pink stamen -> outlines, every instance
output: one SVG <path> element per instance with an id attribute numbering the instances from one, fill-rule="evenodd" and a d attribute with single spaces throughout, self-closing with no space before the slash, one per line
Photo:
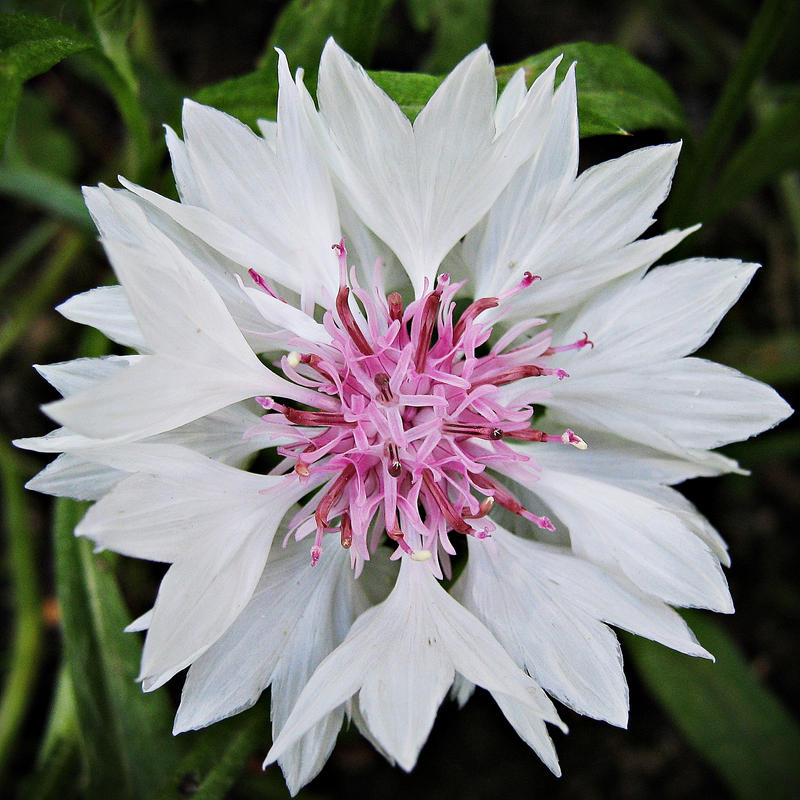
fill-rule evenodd
<path id="1" fill-rule="evenodd" d="M 256 285 L 266 293 L 272 297 L 285 303 L 288 301 L 276 293 L 265 279 L 256 270 L 252 269 L 248 269 L 248 273 Z"/>
<path id="2" fill-rule="evenodd" d="M 460 435 L 493 441 L 497 441 L 503 438 L 505 433 L 501 428 L 493 426 L 484 426 L 450 422 L 442 423 L 442 432 L 451 435 Z"/>
<path id="3" fill-rule="evenodd" d="M 318 505 L 315 514 L 315 518 L 317 525 L 318 535 L 328 527 L 328 516 L 332 508 L 339 499 L 345 487 L 355 474 L 355 465 L 349 464 L 345 468 L 329 486 Z"/>
<path id="4" fill-rule="evenodd" d="M 424 484 L 435 503 L 453 529 L 462 534 L 474 534 L 475 530 L 467 524 L 448 499 L 444 491 L 435 481 L 433 475 L 430 470 L 425 470 L 422 475 Z"/>
<path id="5" fill-rule="evenodd" d="M 257 400 L 267 412 L 253 429 L 286 439 L 277 451 L 284 457 L 275 472 L 322 490 L 311 494 L 293 520 L 290 532 L 298 538 L 313 534 L 312 565 L 320 561 L 325 534 L 335 532 L 344 550 L 353 548 L 356 572 L 374 554 L 383 535 L 398 546 L 398 553 L 418 561 L 454 552 L 448 538 L 452 531 L 482 539 L 491 536 L 490 515 L 497 504 L 549 531 L 554 527 L 548 518 L 532 514 L 508 491 L 485 474 L 488 467 L 502 473 L 505 466 L 531 460 L 530 454 L 509 446 L 508 442 L 562 442 L 583 450 L 587 444 L 569 428 L 560 436 L 530 428 L 531 404 L 507 404 L 496 387 L 537 376 L 567 377 L 567 373 L 548 361 L 550 354 L 591 344 L 587 336 L 573 345 L 549 349 L 551 332 L 547 329 L 532 337 L 526 332 L 545 320 L 529 320 L 501 335 L 487 353 L 481 346 L 490 341 L 492 325 L 477 322 L 479 316 L 539 279 L 527 272 L 518 285 L 496 297 L 478 298 L 454 321 L 455 297 L 463 285 L 441 274 L 432 292 L 427 278 L 420 298 L 404 308 L 401 295 L 393 291 L 384 299 L 376 277 L 374 292 L 359 288 L 353 268 L 349 277 L 344 239 L 332 247 L 338 256 L 341 281 L 333 309 L 322 317 L 330 341 L 299 347 L 280 360 L 286 379 L 303 388 L 303 405 L 298 409 L 264 396 Z M 411 547 L 398 521 L 414 530 L 416 550 Z M 486 526 L 479 531 L 468 521 L 486 518 Z M 356 294 L 356 306 L 350 305 L 350 291 Z"/>
<path id="6" fill-rule="evenodd" d="M 390 387 L 390 379 L 388 374 L 384 372 L 380 372 L 375 375 L 374 380 L 375 384 L 378 389 L 379 394 L 382 400 L 387 403 L 391 403 L 393 401 L 394 397 Z"/>
<path id="7" fill-rule="evenodd" d="M 355 320 L 349 306 L 348 299 L 351 290 L 346 286 L 341 286 L 336 299 L 336 307 L 339 318 L 343 326 L 350 336 L 353 342 L 360 351 L 365 355 L 373 355 L 374 352 L 365 337 Z"/>
<path id="8" fill-rule="evenodd" d="M 397 445 L 391 442 L 387 442 L 384 447 L 384 452 L 387 462 L 387 472 L 394 478 L 399 477 L 402 471 L 402 464 L 400 460 Z"/>
<path id="9" fill-rule="evenodd" d="M 484 311 L 498 306 L 499 302 L 498 297 L 489 297 L 476 300 L 465 309 L 454 328 L 453 335 L 454 344 L 460 342 L 467 327 L 474 319 Z"/>
<path id="10" fill-rule="evenodd" d="M 520 282 L 508 290 L 498 295 L 497 299 L 501 301 L 505 300 L 530 286 L 535 281 L 542 280 L 541 276 L 532 274 L 530 271 L 525 271 L 523 278 Z"/>
<path id="11" fill-rule="evenodd" d="M 387 298 L 389 310 L 389 318 L 394 321 L 398 321 L 402 320 L 403 310 L 402 296 L 397 292 L 392 292 Z"/>
<path id="12" fill-rule="evenodd" d="M 441 294 L 441 290 L 437 289 L 426 297 L 421 313 L 422 320 L 414 356 L 414 363 L 417 374 L 421 375 L 424 371 L 431 342 L 431 337 L 436 320 Z"/>
<path id="13" fill-rule="evenodd" d="M 546 368 L 535 365 L 523 365 L 505 370 L 499 373 L 491 374 L 473 380 L 472 387 L 489 384 L 497 386 L 508 384 L 527 377 L 534 377 L 550 375 L 554 375 L 560 380 L 570 376 L 562 369 L 556 369 Z"/>
<path id="14" fill-rule="evenodd" d="M 495 502 L 508 510 L 533 522 L 543 529 L 554 532 L 555 528 L 549 518 L 535 515 L 529 511 L 511 494 L 483 473 L 470 473 L 471 480 L 482 489 L 492 493 Z"/>
<path id="15" fill-rule="evenodd" d="M 350 549 L 353 541 L 353 534 L 350 516 L 347 512 L 343 512 L 341 516 L 341 537 L 340 535 L 341 546 L 345 549 Z"/>
<path id="16" fill-rule="evenodd" d="M 594 349 L 594 344 L 588 337 L 588 333 L 584 330 L 582 338 L 568 345 L 554 346 L 549 347 L 544 353 L 545 356 L 549 356 L 558 353 L 582 348 L 588 345 L 592 349 Z"/>
<path id="17" fill-rule="evenodd" d="M 462 517 L 465 519 L 479 519 L 488 515 L 494 507 L 495 501 L 493 496 L 486 496 L 479 504 L 479 508 L 478 513 L 474 514 L 469 513 L 467 509 L 462 511 Z"/>
<path id="18" fill-rule="evenodd" d="M 291 422 L 298 425 L 309 426 L 343 426 L 354 427 L 357 423 L 346 420 L 343 415 L 335 412 L 311 411 L 303 411 L 289 407 L 284 407 L 279 411 Z"/>
<path id="19" fill-rule="evenodd" d="M 345 245 L 345 237 L 342 237 L 338 243 L 331 244 L 331 249 L 336 253 L 338 260 L 340 276 L 340 285 L 346 284 L 347 280 L 347 264 L 346 260 L 347 256 L 347 251 Z"/>

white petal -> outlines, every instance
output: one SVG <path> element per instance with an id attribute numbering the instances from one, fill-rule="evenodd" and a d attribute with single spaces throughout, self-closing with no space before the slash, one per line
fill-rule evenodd
<path id="1" fill-rule="evenodd" d="M 187 261 L 179 250 L 165 239 L 159 253 L 108 240 L 105 245 L 122 282 L 146 339 L 155 353 L 96 386 L 45 407 L 46 412 L 62 424 L 79 433 L 97 437 L 142 437 L 173 428 L 235 402 L 261 393 L 294 396 L 297 389 L 262 365 L 245 341 L 221 300 L 205 278 Z"/>
<path id="2" fill-rule="evenodd" d="M 643 280 L 627 284 L 622 291 L 612 291 L 596 296 L 583 308 L 569 328 L 557 332 L 567 340 L 577 329 L 590 331 L 595 348 L 585 354 L 565 354 L 564 363 L 575 364 L 580 375 L 607 372 L 612 363 L 615 369 L 651 364 L 657 360 L 682 356 L 692 352 L 705 343 L 723 317 L 745 289 L 758 266 L 734 260 L 719 260 L 698 258 L 657 268 L 649 272 Z"/>
<path id="3" fill-rule="evenodd" d="M 256 475 L 231 468 L 174 445 L 130 445 L 90 453 L 101 464 L 136 472 L 118 484 L 87 513 L 75 532 L 93 538 L 97 544 L 139 557 L 175 562 L 162 580 L 143 654 L 141 676 L 145 690 L 153 690 L 197 658 L 228 628 L 248 602 L 264 568 L 272 539 L 285 512 L 310 488 L 288 478 Z"/>
<path id="4" fill-rule="evenodd" d="M 26 483 L 25 488 L 60 497 L 69 497 L 83 501 L 100 499 L 119 481 L 124 478 L 126 473 L 86 461 L 78 456 L 65 453 L 61 455 Z"/>
<path id="5" fill-rule="evenodd" d="M 729 368 L 697 358 L 684 358 L 658 362 L 650 366 L 608 374 L 595 373 L 584 377 L 574 367 L 570 372 L 570 378 L 548 402 L 548 407 L 561 419 L 578 429 L 584 426 L 607 431 L 679 455 L 687 455 L 690 448 L 713 448 L 749 437 L 774 426 L 791 414 L 792 410 L 772 388 Z"/>
<path id="6" fill-rule="evenodd" d="M 37 372 L 65 397 L 87 388 L 140 361 L 141 356 L 108 356 L 100 358 L 80 358 L 69 361 L 43 365 L 33 365 Z"/>
<path id="7" fill-rule="evenodd" d="M 544 469 L 537 482 L 529 487 L 546 502 L 568 527 L 573 551 L 595 563 L 620 571 L 645 592 L 677 606 L 696 606 L 724 612 L 732 612 L 732 602 L 718 561 L 707 545 L 688 528 L 681 518 L 649 498 L 602 481 Z"/>
<path id="8" fill-rule="evenodd" d="M 538 78 L 518 112 L 499 136 L 495 137 L 494 112 L 496 90 L 492 64 L 486 48 L 480 48 L 463 60 L 439 87 L 412 126 L 399 109 L 367 76 L 362 69 L 329 39 L 320 64 L 319 96 L 321 111 L 331 130 L 333 146 L 330 157 L 352 205 L 369 227 L 392 248 L 407 271 L 419 296 L 426 278 L 431 282 L 443 258 L 462 236 L 484 215 L 519 165 L 531 155 L 538 140 L 536 126 L 530 123 L 550 107 L 554 65 Z"/>
<path id="9" fill-rule="evenodd" d="M 66 318 L 74 322 L 92 326 L 99 330 L 114 342 L 141 352 L 148 352 L 148 347 L 141 330 L 134 316 L 122 286 L 103 286 L 75 295 L 55 308 Z"/>
<path id="10" fill-rule="evenodd" d="M 498 133 L 502 132 L 517 113 L 525 99 L 526 91 L 525 70 L 521 68 L 516 70 L 500 94 L 494 114 L 494 124 Z"/>
<path id="11" fill-rule="evenodd" d="M 341 549 L 333 548 L 312 569 L 306 543 L 291 543 L 286 551 L 276 542 L 255 593 L 245 609 L 218 641 L 192 665 L 188 674 L 175 723 L 174 733 L 199 728 L 236 713 L 252 705 L 268 685 L 272 684 L 272 708 L 273 730 L 276 736 L 302 688 L 316 666 L 343 638 L 363 602 L 351 577 L 347 555 Z M 329 755 L 341 724 L 342 712 L 338 709 L 302 738 L 289 761 L 286 778 L 298 788 L 313 777 Z"/>
<path id="12" fill-rule="evenodd" d="M 538 687 L 519 670 L 485 627 L 442 589 L 427 567 L 404 558 L 397 584 L 385 602 L 359 616 L 344 642 L 320 664 L 300 696 L 286 724 L 267 757 L 266 764 L 280 758 L 285 749 L 319 719 L 359 691 L 359 707 L 368 728 L 381 747 L 406 770 L 412 767 L 431 727 L 437 708 L 458 671 L 468 680 L 510 698 L 544 720 L 559 722 L 555 710 Z"/>
<path id="13" fill-rule="evenodd" d="M 491 554 L 483 542 L 470 545 L 470 559 L 454 594 L 488 626 L 515 661 L 551 694 L 580 713 L 623 727 L 627 721 L 628 697 L 618 642 L 614 634 L 595 617 L 572 606 L 568 590 L 562 593 L 524 548 L 528 543 L 499 528 L 492 534 L 497 553 Z"/>

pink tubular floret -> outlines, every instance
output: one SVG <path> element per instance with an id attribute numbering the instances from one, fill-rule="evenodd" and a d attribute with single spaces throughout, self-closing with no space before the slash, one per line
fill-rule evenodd
<path id="1" fill-rule="evenodd" d="M 490 338 L 492 327 L 479 321 L 480 315 L 538 279 L 528 271 L 514 288 L 495 297 L 477 299 L 455 320 L 455 296 L 464 284 L 450 282 L 449 275 L 441 275 L 436 285 L 406 307 L 396 291 L 383 298 L 360 289 L 353 276 L 350 283 L 362 309 L 352 313 L 344 240 L 332 246 L 339 262 L 341 281 L 333 311 L 326 312 L 323 322 L 332 339 L 328 345 L 308 343 L 285 370 L 287 377 L 320 394 L 319 408 L 295 408 L 268 398 L 256 398 L 266 411 L 263 422 L 289 443 L 278 448 L 299 480 L 319 487 L 292 523 L 297 537 L 315 532 L 311 555 L 312 565 L 320 559 L 326 535 L 335 533 L 357 571 L 382 540 L 377 529 L 378 514 L 383 514 L 385 539 L 416 560 L 437 559 L 439 545 L 454 553 L 447 541 L 448 531 L 481 539 L 491 536 L 490 513 L 497 504 L 547 530 L 553 529 L 550 519 L 533 514 L 486 471 L 529 459 L 506 442 L 567 443 L 583 450 L 586 443 L 569 429 L 559 436 L 529 427 L 531 407 L 501 403 L 497 387 L 538 376 L 568 377 L 566 372 L 547 363 L 552 354 L 591 345 L 588 335 L 568 346 L 551 346 L 549 331 L 543 331 L 520 346 L 506 350 L 518 334 L 512 333 L 485 355 L 477 350 Z M 480 531 L 467 522 L 479 518 L 487 523 Z M 514 329 L 525 332 L 530 323 Z"/>

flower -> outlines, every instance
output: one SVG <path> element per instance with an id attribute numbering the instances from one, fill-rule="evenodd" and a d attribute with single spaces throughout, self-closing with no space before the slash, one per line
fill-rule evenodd
<path id="1" fill-rule="evenodd" d="M 719 365 L 691 357 L 748 284 L 757 266 L 730 260 L 697 259 L 650 268 L 693 229 L 640 239 L 669 188 L 680 145 L 647 147 L 578 174 L 578 129 L 574 66 L 555 89 L 555 62 L 527 88 L 520 70 L 497 99 L 493 67 L 486 47 L 471 53 L 444 81 L 412 125 L 354 61 L 329 41 L 320 64 L 319 111 L 280 53 L 278 121 L 261 123 L 261 136 L 221 112 L 185 101 L 182 140 L 166 129 L 180 202 L 122 180 L 126 189 L 88 188 L 84 194 L 120 283 L 76 296 L 58 308 L 67 318 L 96 327 L 140 355 L 85 359 L 38 368 L 64 397 L 44 408 L 63 428 L 19 446 L 62 454 L 28 484 L 41 491 L 96 501 L 76 530 L 103 548 L 169 564 L 153 609 L 129 627 L 147 631 L 140 674 L 144 690 L 153 690 L 189 666 L 174 731 L 202 727 L 252 705 L 271 686 L 274 742 L 265 762 L 280 761 L 292 793 L 318 774 L 346 716 L 392 761 L 411 770 L 447 691 L 464 703 L 476 684 L 490 691 L 508 720 L 555 773 L 560 770 L 546 723 L 562 726 L 550 696 L 582 713 L 623 726 L 628 718 L 627 690 L 613 624 L 694 656 L 709 656 L 671 605 L 732 611 L 721 563 L 728 564 L 724 541 L 672 486 L 688 478 L 737 469 L 712 449 L 778 424 L 791 410 L 770 388 Z"/>

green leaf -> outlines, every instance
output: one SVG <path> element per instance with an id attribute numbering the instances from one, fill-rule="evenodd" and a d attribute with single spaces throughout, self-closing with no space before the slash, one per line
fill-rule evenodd
<path id="1" fill-rule="evenodd" d="M 130 620 L 115 579 L 109 558 L 102 554 L 93 556 L 89 541 L 74 536 L 74 528 L 83 513 L 84 505 L 60 498 L 56 503 L 54 528 L 57 590 L 61 607 L 65 657 L 74 690 L 75 703 L 88 774 L 88 796 L 139 800 L 150 797 L 172 771 L 177 760 L 177 744 L 171 735 L 171 715 L 166 693 L 160 692 L 143 695 L 135 680 L 140 652 L 138 636 L 123 633 L 123 628 Z"/>
<path id="2" fill-rule="evenodd" d="M 310 77 L 316 74 L 320 56 L 326 40 L 331 36 L 362 65 L 368 66 L 373 54 L 381 24 L 386 13 L 393 4 L 395 0 L 293 0 L 285 8 L 276 22 L 260 65 L 263 69 L 274 64 L 273 48 L 278 47 L 284 50 L 292 68 L 303 66 Z"/>
<path id="3" fill-rule="evenodd" d="M 709 206 L 702 214 L 702 218 L 706 223 L 720 216 L 740 201 L 789 170 L 800 168 L 800 96 L 784 104 L 769 116 L 764 121 L 733 156 L 715 186 Z"/>
<path id="4" fill-rule="evenodd" d="M 486 41 L 489 37 L 492 13 L 493 0 L 413 0 L 408 4 L 412 22 L 419 31 L 426 32 L 434 28 L 433 44 L 431 50 L 424 58 L 421 65 L 426 72 L 443 73 L 452 69 L 463 57 Z"/>
<path id="5" fill-rule="evenodd" d="M 519 67 L 525 68 L 526 81 L 529 85 L 557 56 L 564 54 L 558 69 L 556 81 L 561 82 L 571 62 L 577 62 L 576 73 L 581 137 L 603 134 L 626 134 L 634 131 L 657 128 L 666 130 L 672 135 L 678 135 L 686 129 L 686 119 L 681 105 L 667 82 L 651 69 L 620 48 L 612 45 L 599 45 L 587 41 L 556 46 L 514 65 L 497 68 L 498 81 L 502 87 Z"/>
<path id="6" fill-rule="evenodd" d="M 196 100 L 229 113 L 254 128 L 258 119 L 275 119 L 277 108 L 277 58 L 273 48 L 280 47 L 286 54 L 291 69 L 304 68 L 306 85 L 313 90 L 322 49 L 329 36 L 334 36 L 339 44 L 362 63 L 369 63 L 382 19 L 394 0 L 292 0 L 281 13 L 271 34 L 268 45 L 256 71 L 204 88 L 195 94 Z"/>
<path id="7" fill-rule="evenodd" d="M 5 158 L 10 165 L 20 164 L 34 167 L 63 179 L 70 179 L 75 174 L 80 157 L 78 144 L 63 127 L 55 122 L 51 98 L 43 93 L 23 90 L 17 109 L 15 121 L 6 143 Z"/>
<path id="8" fill-rule="evenodd" d="M 759 683 L 742 654 L 718 624 L 700 612 L 686 612 L 685 616 L 701 642 L 716 658 L 716 663 L 688 657 L 642 638 L 626 636 L 627 649 L 644 681 L 695 749 L 715 767 L 728 784 L 735 796 L 744 800 L 776 799 L 795 797 L 800 781 L 800 729 L 772 693 Z"/>
<path id="9" fill-rule="evenodd" d="M 227 80 L 204 88 L 197 92 L 195 97 L 197 101 L 224 111 L 254 128 L 258 119 L 275 119 L 277 111 L 277 70 L 270 68 L 256 71 L 240 77 Z"/>
<path id="10" fill-rule="evenodd" d="M 368 74 L 382 90 L 387 93 L 401 108 L 404 113 L 413 121 L 442 82 L 443 77 L 417 73 L 404 73 L 388 71 L 373 71 Z"/>
<path id="11" fill-rule="evenodd" d="M 73 687 L 69 672 L 62 663 L 58 677 L 47 726 L 43 736 L 34 772 L 25 779 L 18 796 L 34 798 L 38 800 L 63 800 L 76 794 L 80 780 L 81 763 L 80 758 L 80 745 Z"/>
<path id="12" fill-rule="evenodd" d="M 691 157 L 682 159 L 677 169 L 664 223 L 669 228 L 695 223 L 703 212 L 702 207 L 711 177 L 736 130 L 736 126 L 750 99 L 750 90 L 783 37 L 785 20 L 791 19 L 792 8 L 797 6 L 797 0 L 764 0 L 748 30 L 747 39 L 727 80 L 709 121 Z"/>
<path id="13" fill-rule="evenodd" d="M 0 164 L 0 191 L 45 210 L 59 218 L 70 223 L 78 229 L 93 233 L 95 229 L 80 192 L 74 185 L 39 169 L 18 164 L 13 166 Z"/>
<path id="14" fill-rule="evenodd" d="M 43 632 L 43 623 L 38 585 L 37 564 L 30 522 L 31 516 L 22 487 L 23 480 L 14 454 L 9 446 L 0 440 L 0 476 L 2 480 L 3 520 L 7 545 L 6 559 L 10 573 L 9 585 L 13 592 L 15 615 L 10 653 L 0 699 L 0 780 L 4 777 L 5 770 L 18 739 L 18 735 L 34 692 L 39 666 Z"/>
<path id="15" fill-rule="evenodd" d="M 554 48 L 515 65 L 499 67 L 496 71 L 500 89 L 504 86 L 519 67 L 524 68 L 529 83 L 545 69 L 558 54 L 565 54 L 558 73 L 562 79 L 570 62 L 578 60 L 578 94 L 582 136 L 625 133 L 648 128 L 662 128 L 674 133 L 684 129 L 686 122 L 681 107 L 667 83 L 650 69 L 620 49 L 612 46 L 578 43 Z M 251 125 L 259 118 L 274 118 L 277 99 L 277 86 L 273 71 L 262 70 L 204 89 L 197 96 L 197 100 L 222 109 Z M 421 73 L 403 73 L 387 71 L 369 71 L 370 77 L 399 104 L 409 118 L 414 119 L 444 78 Z"/>
<path id="16" fill-rule="evenodd" d="M 46 71 L 70 55 L 92 48 L 92 42 L 80 32 L 53 19 L 20 14 L 1 14 L 0 19 L 0 142 L 3 142 L 20 96 L 22 84 L 27 80 Z"/>
<path id="17" fill-rule="evenodd" d="M 117 71 L 128 87 L 135 95 L 138 91 L 138 83 L 132 66 L 127 44 L 138 4 L 137 0 L 84 0 L 89 18 L 102 51 L 114 65 Z"/>
<path id="18" fill-rule="evenodd" d="M 179 763 L 170 778 L 165 782 L 157 796 L 157 800 L 178 800 L 189 795 L 195 800 L 221 800 L 232 786 L 256 748 L 261 747 L 265 753 L 269 735 L 268 721 L 262 705 L 212 726 L 200 732 L 183 735 L 192 741 L 191 749 Z M 264 776 L 265 783 L 276 778 Z"/>

